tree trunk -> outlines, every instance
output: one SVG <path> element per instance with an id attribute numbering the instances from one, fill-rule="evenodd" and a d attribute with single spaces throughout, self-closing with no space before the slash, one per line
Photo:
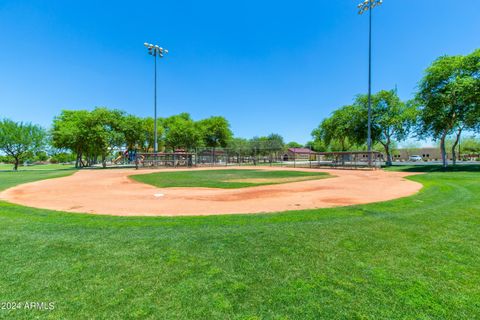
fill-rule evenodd
<path id="1" fill-rule="evenodd" d="M 459 128 L 459 129 L 456 135 L 456 139 L 452 147 L 452 164 L 455 165 L 456 163 L 456 148 L 459 142 L 460 138 L 463 128 Z"/>
<path id="2" fill-rule="evenodd" d="M 442 163 L 444 168 L 447 168 L 448 164 L 446 152 L 445 142 L 446 138 L 446 133 L 444 133 L 441 138 L 440 145 L 442 159 Z"/>
<path id="3" fill-rule="evenodd" d="M 102 167 L 105 168 L 106 168 L 107 164 L 106 162 L 106 158 L 105 154 L 102 154 Z"/>
<path id="4" fill-rule="evenodd" d="M 388 166 L 392 166 L 392 160 L 390 146 L 390 141 L 388 141 L 385 143 L 384 143 L 380 141 L 380 142 L 383 146 L 387 157 L 386 164 Z"/>
<path id="5" fill-rule="evenodd" d="M 13 158 L 15 159 L 14 166 L 14 171 L 18 171 L 19 162 L 19 158 L 15 158 L 17 157 Z"/>
<path id="6" fill-rule="evenodd" d="M 81 165 L 81 161 L 82 155 L 81 151 L 77 151 L 77 154 L 75 166 L 76 168 L 80 168 Z"/>

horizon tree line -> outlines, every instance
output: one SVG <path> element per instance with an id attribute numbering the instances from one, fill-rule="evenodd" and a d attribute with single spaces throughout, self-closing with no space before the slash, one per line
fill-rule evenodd
<path id="1" fill-rule="evenodd" d="M 456 162 L 456 149 L 463 133 L 480 133 L 480 48 L 465 56 L 443 56 L 437 59 L 426 69 L 413 99 L 403 102 L 395 90 L 382 90 L 372 95 L 372 144 L 386 154 L 386 165 L 392 165 L 392 151 L 397 144 L 411 137 L 422 139 L 430 138 L 439 143 L 443 166 L 447 167 L 447 145 L 451 148 L 452 160 Z M 108 157 L 116 150 L 124 148 L 148 152 L 154 149 L 154 121 L 152 117 L 141 118 L 117 109 L 109 109 L 105 107 L 97 107 L 93 110 L 63 110 L 53 121 L 52 128 L 48 131 L 36 125 L 4 119 L 0 123 L 0 150 L 5 154 L 4 159 L 13 163 L 15 171 L 22 161 L 35 158 L 43 159 L 56 156 L 60 159 L 74 159 L 76 167 L 88 166 L 98 163 L 105 165 Z M 245 139 L 234 136 L 227 118 L 214 116 L 196 121 L 186 112 L 168 117 L 157 119 L 160 150 L 169 151 L 182 150 L 193 150 L 197 148 L 211 148 L 214 154 L 216 148 L 229 148 L 239 155 L 248 154 L 277 156 L 288 147 L 302 147 L 296 142 L 285 143 L 281 135 L 273 133 L 267 136 Z M 368 95 L 362 94 L 356 96 L 352 104 L 343 106 L 335 110 L 312 131 L 312 139 L 306 146 L 316 151 L 333 151 L 366 150 L 368 111 Z"/>

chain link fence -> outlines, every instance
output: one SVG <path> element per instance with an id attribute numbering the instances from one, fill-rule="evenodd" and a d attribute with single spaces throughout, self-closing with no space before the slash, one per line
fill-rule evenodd
<path id="1" fill-rule="evenodd" d="M 247 150 L 237 150 L 225 148 L 199 148 L 191 151 L 177 150 L 173 152 L 147 153 L 137 153 L 134 160 L 136 168 L 165 167 L 199 167 L 240 166 L 274 166 L 300 168 L 319 168 L 372 169 L 380 168 L 384 161 L 382 153 L 378 152 L 354 151 L 350 152 L 316 152 L 303 148 L 292 148 L 285 150 L 259 149 Z"/>

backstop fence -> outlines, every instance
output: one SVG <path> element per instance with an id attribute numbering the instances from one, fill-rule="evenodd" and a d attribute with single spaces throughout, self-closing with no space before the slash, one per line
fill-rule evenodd
<path id="1" fill-rule="evenodd" d="M 187 152 L 182 150 L 178 150 L 174 152 L 144 153 L 135 153 L 134 163 L 137 169 L 142 168 L 162 167 L 169 168 L 185 167 L 232 166 L 245 166 L 249 165 L 290 167 L 297 168 L 333 168 L 356 169 L 375 169 L 380 167 L 384 161 L 382 153 L 378 152 L 357 151 L 343 152 L 316 152 L 302 148 L 292 148 L 286 151 L 272 150 L 267 149 L 240 151 L 231 149 L 219 148 L 211 149 L 203 148 Z"/>

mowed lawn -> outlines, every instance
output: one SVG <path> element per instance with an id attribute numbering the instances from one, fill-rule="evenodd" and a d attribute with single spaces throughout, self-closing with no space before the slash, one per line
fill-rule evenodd
<path id="1" fill-rule="evenodd" d="M 198 187 L 221 188 L 242 188 L 254 186 L 267 185 L 327 178 L 331 176 L 323 172 L 308 172 L 281 170 L 279 171 L 272 171 L 248 169 L 225 169 L 223 170 L 209 170 L 187 171 L 163 172 L 130 176 L 137 181 L 153 185 L 157 187 Z"/>
<path id="2" fill-rule="evenodd" d="M 35 301 L 56 302 L 54 311 L 0 310 L 0 318 L 105 319 L 361 319 L 476 319 L 480 314 L 480 178 L 478 168 L 464 167 L 455 172 L 433 172 L 409 178 L 424 184 L 424 189 L 416 196 L 383 203 L 341 208 L 288 212 L 280 214 L 170 218 L 110 217 L 55 212 L 28 208 L 0 202 L 0 301 Z M 47 178 L 43 172 L 1 172 L 0 187 L 5 188 L 19 182 Z"/>
<path id="3" fill-rule="evenodd" d="M 74 166 L 70 164 L 40 164 L 38 165 L 19 166 L 19 168 L 17 168 L 21 171 L 30 170 L 61 170 L 74 169 Z M 0 171 L 12 171 L 15 165 L 11 164 L 1 164 L 0 162 Z"/>

